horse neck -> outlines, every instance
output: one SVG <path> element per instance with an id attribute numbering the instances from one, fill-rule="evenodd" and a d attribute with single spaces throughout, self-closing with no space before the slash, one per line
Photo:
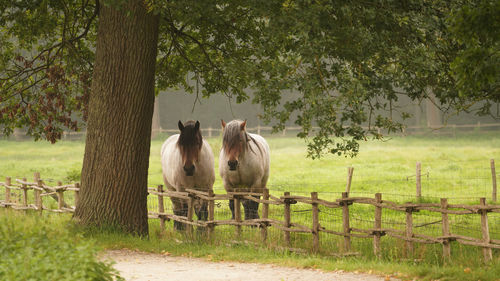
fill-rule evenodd
<path id="1" fill-rule="evenodd" d="M 245 132 L 245 136 L 247 140 L 245 147 L 245 150 L 251 150 L 249 151 L 257 155 L 262 155 L 262 150 L 261 146 L 257 140 L 249 134 L 250 133 Z M 254 143 L 257 149 L 256 151 L 251 145 L 252 141 Z"/>

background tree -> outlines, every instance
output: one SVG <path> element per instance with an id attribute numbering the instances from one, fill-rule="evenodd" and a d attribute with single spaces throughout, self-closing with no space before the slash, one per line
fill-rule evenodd
<path id="1" fill-rule="evenodd" d="M 0 0 L 1 104 L 0 127 L 8 135 L 14 127 L 23 127 L 36 138 L 44 137 L 53 142 L 60 138 L 63 128 L 78 129 L 80 121 L 87 122 L 87 138 L 82 174 L 81 200 L 74 217 L 86 225 L 118 225 L 131 232 L 147 234 L 146 198 L 150 137 L 154 89 L 180 87 L 204 97 L 220 92 L 241 102 L 249 98 L 247 90 L 254 90 L 254 102 L 261 104 L 265 121 L 277 120 L 275 129 L 280 130 L 291 117 L 303 128 L 298 137 L 307 138 L 309 154 L 315 158 L 326 152 L 354 156 L 358 151 L 358 142 L 370 138 L 381 138 L 378 127 L 390 132 L 402 129 L 408 114 L 393 105 L 403 94 L 414 100 L 423 100 L 433 93 L 443 111 L 470 109 L 472 104 L 498 102 L 498 67 L 479 67 L 487 74 L 478 76 L 480 89 L 460 86 L 469 73 L 462 58 L 475 59 L 467 54 L 472 45 L 464 39 L 463 27 L 477 22 L 462 20 L 469 11 L 498 9 L 498 5 L 490 1 L 348 1 L 194 1 L 151 1 L 131 0 L 83 1 L 61 0 L 18 1 Z M 479 34 L 477 44 L 498 58 L 498 38 Z M 498 25 L 498 13 L 477 12 L 494 20 L 493 27 Z M 479 113 L 489 113 L 490 106 L 483 106 Z"/>

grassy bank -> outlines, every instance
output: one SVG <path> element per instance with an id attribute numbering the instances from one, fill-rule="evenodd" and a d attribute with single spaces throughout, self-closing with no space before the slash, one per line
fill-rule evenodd
<path id="1" fill-rule="evenodd" d="M 500 275 L 500 258 L 484 266 L 480 259 L 455 259 L 452 264 L 446 265 L 418 260 L 399 260 L 388 258 L 376 259 L 362 256 L 340 257 L 293 252 L 262 246 L 256 246 L 246 243 L 234 243 L 230 240 L 207 241 L 199 237 L 186 239 L 176 232 L 169 232 L 162 234 L 156 224 L 152 223 L 149 238 L 141 238 L 103 230 L 82 229 L 72 224 L 69 215 L 50 214 L 39 218 L 39 214 L 29 213 L 13 212 L 0 209 L 0 222 L 4 225 L 14 225 L 11 232 L 3 232 L 11 238 L 1 241 L 16 245 L 25 245 L 22 251 L 5 251 L 5 245 L 0 252 L 2 256 L 1 263 L 10 268 L 11 278 L 1 280 L 20 280 L 16 277 L 39 276 L 32 280 L 55 280 L 50 277 L 58 276 L 65 280 L 109 280 L 115 273 L 108 265 L 96 262 L 95 257 L 97 249 L 129 249 L 175 256 L 196 257 L 215 262 L 220 261 L 254 262 L 301 268 L 310 268 L 331 271 L 343 270 L 395 277 L 404 280 L 468 280 L 497 281 Z M 37 253 L 41 254 L 23 256 L 23 253 Z M 19 270 L 14 276 L 12 270 Z M 16 262 L 19 258 L 25 262 Z M 74 276 L 84 276 L 79 279 Z M 18 257 L 12 259 L 13 254 Z M 81 268 L 86 270 L 81 273 Z"/>

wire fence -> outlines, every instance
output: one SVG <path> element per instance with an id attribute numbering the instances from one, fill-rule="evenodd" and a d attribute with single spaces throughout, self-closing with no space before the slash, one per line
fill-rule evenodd
<path id="1" fill-rule="evenodd" d="M 371 247 L 375 256 L 387 255 L 395 246 L 401 249 L 405 257 L 425 256 L 426 251 L 421 248 L 430 245 L 436 245 L 442 248 L 442 256 L 444 260 L 451 260 L 451 246 L 457 244 L 480 248 L 486 261 L 492 260 L 494 249 L 500 249 L 500 205 L 495 202 L 488 203 L 484 197 L 472 204 L 452 204 L 445 198 L 440 198 L 439 203 L 425 202 L 408 202 L 402 203 L 386 199 L 386 195 L 381 193 L 369 196 L 361 196 L 350 192 L 320 194 L 316 192 L 271 192 L 267 188 L 260 193 L 237 192 L 227 193 L 202 192 L 188 189 L 184 192 L 164 191 L 162 185 L 148 188 L 148 216 L 153 221 L 159 221 L 162 230 L 167 229 L 166 222 L 171 221 L 177 222 L 184 226 L 186 235 L 191 235 L 195 227 L 205 232 L 210 238 L 216 236 L 223 241 L 252 241 L 257 244 L 263 243 L 298 251 L 311 251 L 343 256 L 357 254 L 356 249 L 363 247 Z M 7 178 L 0 184 L 3 188 L 0 206 L 20 210 L 49 211 L 59 213 L 70 213 L 74 211 L 79 199 L 79 183 L 64 185 L 60 182 L 53 186 L 46 185 L 41 178 L 39 173 L 35 173 L 33 181 Z M 244 220 L 241 207 L 245 201 L 252 201 L 260 204 L 259 217 L 254 219 Z M 182 213 L 174 212 L 171 202 L 172 198 L 183 201 L 186 209 Z M 208 204 L 206 217 L 195 217 L 200 201 Z M 234 200 L 234 218 L 228 207 L 229 200 Z"/>

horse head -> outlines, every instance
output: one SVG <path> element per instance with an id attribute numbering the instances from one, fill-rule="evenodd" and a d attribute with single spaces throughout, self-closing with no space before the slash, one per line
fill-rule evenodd
<path id="1" fill-rule="evenodd" d="M 180 150 L 182 157 L 183 170 L 187 176 L 193 176 L 195 169 L 195 163 L 197 162 L 203 143 L 202 137 L 200 129 L 200 125 L 199 121 L 188 121 L 183 124 L 179 119 L 178 126 L 180 131 L 180 135 L 177 144 Z"/>
<path id="2" fill-rule="evenodd" d="M 248 139 L 247 140 L 246 127 L 246 121 L 234 120 L 226 124 L 222 119 L 221 122 L 224 132 L 223 135 L 223 148 L 225 153 L 228 157 L 228 162 L 229 170 L 234 171 L 238 168 L 238 159 L 244 154 Z"/>

